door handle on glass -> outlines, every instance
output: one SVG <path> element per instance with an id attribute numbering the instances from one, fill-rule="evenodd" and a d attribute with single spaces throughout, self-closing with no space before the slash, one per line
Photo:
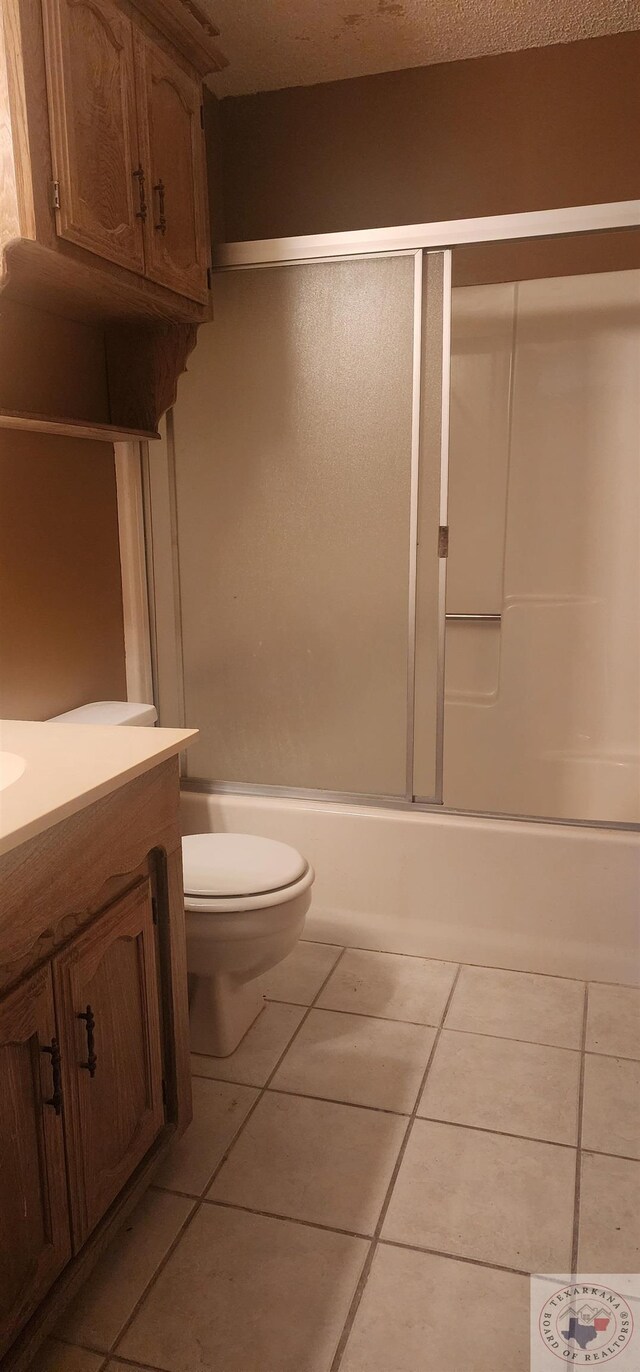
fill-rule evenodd
<path id="1" fill-rule="evenodd" d="M 44 1100 L 44 1104 L 53 1106 L 56 1116 L 61 1115 L 62 1101 L 61 1058 L 57 1039 L 53 1037 L 50 1045 L 40 1047 L 42 1052 L 48 1054 L 51 1058 L 53 1096 Z"/>
<path id="2" fill-rule="evenodd" d="M 91 1006 L 88 1004 L 85 1012 L 78 1012 L 77 1018 L 84 1020 L 86 1025 L 87 1045 L 87 1060 L 79 1065 L 88 1071 L 91 1078 L 96 1074 L 97 1058 L 95 1051 L 95 1041 L 94 1037 L 95 1023 L 95 1018 Z"/>
<path id="3" fill-rule="evenodd" d="M 158 196 L 159 217 L 158 222 L 153 226 L 164 235 L 166 231 L 167 223 L 165 215 L 165 187 L 161 178 L 153 187 Z"/>
<path id="4" fill-rule="evenodd" d="M 139 199 L 139 208 L 135 215 L 145 222 L 147 217 L 147 208 L 145 189 L 145 175 L 141 162 L 138 167 L 132 174 L 134 178 L 138 181 Z"/>

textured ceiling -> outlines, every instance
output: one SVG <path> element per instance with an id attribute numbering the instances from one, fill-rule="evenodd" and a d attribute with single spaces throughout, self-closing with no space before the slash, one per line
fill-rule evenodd
<path id="1" fill-rule="evenodd" d="M 220 31 L 219 45 L 229 60 L 229 67 L 211 79 L 212 89 L 221 96 L 321 82 L 593 37 L 640 28 L 640 0 L 199 0 Z"/>

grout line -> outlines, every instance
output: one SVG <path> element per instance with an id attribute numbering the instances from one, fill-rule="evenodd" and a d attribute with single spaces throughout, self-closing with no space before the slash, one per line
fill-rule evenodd
<path id="1" fill-rule="evenodd" d="M 407 1110 L 400 1110 L 368 1104 L 342 1098 L 315 1095 L 309 1092 L 298 1091 L 278 1085 L 258 1088 L 247 1083 L 233 1082 L 226 1079 L 211 1078 L 207 1076 L 198 1079 L 212 1081 L 216 1084 L 226 1084 L 239 1087 L 245 1086 L 249 1089 L 258 1089 L 261 1093 L 278 1094 L 290 1097 L 306 1099 L 347 1106 L 352 1108 L 393 1115 L 404 1118 L 408 1118 L 411 1112 Z"/>
<path id="2" fill-rule="evenodd" d="M 321 1096 L 273 1085 L 263 1089 L 270 1094 L 282 1095 L 287 1097 L 340 1105 L 350 1109 L 364 1110 L 403 1119 L 409 1119 L 411 1111 L 401 1110 L 362 1103 L 342 1098 Z"/>
<path id="3" fill-rule="evenodd" d="M 102 1357 L 103 1361 L 99 1365 L 97 1372 L 104 1372 L 110 1360 L 110 1354 L 101 1349 L 93 1348 L 83 1343 L 71 1340 L 57 1333 L 54 1329 L 41 1346 L 41 1350 L 47 1347 L 47 1342 L 60 1343 L 67 1347 L 91 1353 L 94 1356 Z M 37 1364 L 37 1354 L 34 1362 Z"/>
<path id="4" fill-rule="evenodd" d="M 338 1009 L 312 1004 L 305 1007 L 296 1002 L 282 1001 L 271 1001 L 272 1004 L 290 1005 L 297 1008 L 335 1014 L 350 1014 L 356 1017 L 379 1020 L 388 1023 L 401 1023 L 420 1028 L 442 1029 L 448 1034 L 462 1034 L 508 1042 L 517 1042 L 522 1044 L 579 1054 L 583 1051 L 580 1044 L 573 1047 L 562 1044 L 543 1042 L 536 1040 L 518 1038 L 511 1035 L 493 1034 L 483 1030 L 458 1028 L 449 1025 L 445 1022 L 435 1024 L 371 1014 L 356 1010 Z M 225 1077 L 217 1078 L 192 1069 L 192 1076 L 219 1081 L 225 1081 L 237 1086 L 256 1085 L 245 1081 L 236 1081 Z M 611 1058 L 622 1056 L 618 1054 L 593 1053 L 589 1055 Z M 637 1062 L 637 1058 L 620 1058 L 624 1061 Z M 206 1057 L 207 1055 L 199 1054 L 193 1056 Z M 582 983 L 584 987 L 588 983 Z"/>
<path id="5" fill-rule="evenodd" d="M 462 1262 L 470 1265 L 529 1278 L 534 1274 L 529 1270 L 519 1269 L 456 1253 L 421 1246 L 397 1240 L 387 1239 L 379 1239 L 380 1246 L 398 1248 L 402 1250 L 426 1254 L 447 1259 L 453 1262 Z"/>
<path id="6" fill-rule="evenodd" d="M 360 1231 L 352 1230 L 279 1212 L 260 1209 L 243 1205 L 238 1202 L 227 1201 L 217 1197 L 209 1199 L 205 1196 L 203 1204 L 216 1208 L 222 1208 L 251 1214 L 325 1232 L 338 1234 L 366 1242 L 373 1237 L 373 1232 Z"/>
<path id="7" fill-rule="evenodd" d="M 135 1304 L 130 1314 L 110 1346 L 108 1357 L 111 1357 L 113 1351 L 127 1332 L 145 1298 L 160 1273 L 166 1265 L 191 1222 L 198 1208 L 198 1204 L 194 1202 L 173 1240 Z M 193 1202 L 194 1197 L 185 1197 Z"/>
<path id="8" fill-rule="evenodd" d="M 369 1248 L 331 1366 L 331 1372 L 338 1372 L 344 1352 L 368 1279 L 378 1244 L 402 1248 L 524 1276 L 530 1275 L 520 1270 L 463 1256 L 381 1238 L 381 1233 L 397 1178 L 416 1119 L 420 1118 L 458 1128 L 466 1128 L 500 1136 L 527 1139 L 527 1135 L 515 1135 L 448 1120 L 432 1120 L 417 1113 L 427 1079 L 442 1033 L 469 1033 L 477 1036 L 504 1040 L 507 1036 L 484 1034 L 475 1030 L 445 1029 L 446 1019 L 463 967 L 484 966 L 479 964 L 458 964 L 439 1025 L 435 1026 L 404 1020 L 392 1020 L 385 1016 L 364 1016 L 357 1010 L 340 1011 L 318 1006 L 317 1001 L 349 948 L 324 942 L 322 946 L 341 948 L 339 953 L 311 1002 L 308 1006 L 300 1006 L 304 1011 L 299 1023 L 262 1086 L 252 1088 L 257 1091 L 256 1097 L 199 1196 L 152 1184 L 152 1189 L 175 1195 L 192 1202 L 188 1214 L 108 1351 L 81 1344 L 75 1344 L 63 1338 L 59 1341 L 100 1355 L 104 1359 L 97 1372 L 104 1372 L 110 1360 L 120 1361 L 124 1366 L 138 1367 L 137 1363 L 116 1351 L 150 1292 L 196 1214 L 204 1204 L 224 1207 L 356 1238 L 365 1242 L 370 1239 Z M 373 1236 L 270 1212 L 257 1210 L 223 1201 L 207 1199 L 207 1193 L 253 1113 L 267 1091 L 277 1092 L 283 1095 L 340 1104 L 346 1107 L 372 1110 L 407 1120 L 407 1125 Z M 423 1028 L 435 1028 L 436 1032 L 412 1112 L 408 1116 L 402 1112 L 325 1097 L 312 1096 L 271 1086 L 274 1077 L 313 1009 L 322 1009 L 329 1013 L 347 1013 L 394 1023 L 407 1023 Z M 559 1045 L 542 1044 L 537 1046 L 556 1048 L 581 1055 L 576 1176 L 572 1268 L 576 1269 L 579 1220 L 580 1186 L 580 1160 L 582 1149 L 582 1116 L 589 984 L 619 986 L 620 982 L 585 982 L 585 992 L 581 1044 L 580 1048 L 574 1049 Z M 425 958 L 418 954 L 393 953 L 388 956 L 411 957 L 424 962 L 442 962 L 455 966 L 449 959 Z M 231 1085 L 251 1087 L 250 1083 L 206 1076 L 206 1080 L 221 1081 Z M 546 973 L 520 973 L 566 981 L 580 981 Z M 551 1140 L 533 1139 L 533 1141 L 571 1149 L 574 1145 L 557 1143 Z M 591 1055 L 610 1059 L 621 1055 L 595 1053 Z M 168 1372 L 163 1368 L 154 1368 L 148 1364 L 152 1372 Z M 486 967 L 487 970 L 508 971 L 512 969 Z M 280 1001 L 275 1003 L 297 1005 L 297 1002 Z M 602 1153 L 601 1156 L 618 1157 L 623 1155 Z M 372 952 L 387 950 L 355 949 L 359 951 Z M 320 944 L 321 940 L 304 940 L 310 943 Z M 529 1043 L 533 1041 L 517 1039 L 510 1041 Z M 600 1150 L 588 1149 L 589 1154 Z M 638 1059 L 622 1059 L 631 1062 Z"/>
<path id="9" fill-rule="evenodd" d="M 132 1367 L 138 1372 L 140 1368 L 140 1364 L 120 1354 L 110 1354 L 110 1362 L 117 1361 L 118 1365 L 125 1367 Z M 144 1372 L 170 1372 L 167 1368 L 162 1368 L 155 1364 L 145 1362 L 144 1367 Z M 104 1372 L 104 1369 L 100 1369 L 100 1372 Z"/>
<path id="10" fill-rule="evenodd" d="M 380 947 L 372 948 L 350 943 L 344 946 L 347 951 L 358 951 L 383 954 L 387 956 L 406 957 L 425 962 L 433 962 L 444 963 L 449 965 L 512 973 L 527 976 L 535 976 L 564 981 L 587 982 L 592 985 L 605 986 L 640 991 L 640 983 L 625 983 L 596 979 L 592 977 L 570 978 L 558 973 L 535 971 L 525 971 L 521 968 L 506 967 L 502 965 L 491 964 L 469 963 L 462 961 L 458 964 L 454 958 L 436 958 L 430 955 L 401 952 Z M 321 943 L 319 939 L 305 939 L 306 943 Z M 333 943 L 325 946 L 338 946 Z"/>
<path id="11" fill-rule="evenodd" d="M 127 1333 L 139 1311 L 187 1228 L 191 1223 L 204 1203 L 206 1194 L 226 1160 L 237 1139 L 251 1117 L 274 1075 L 306 1020 L 314 1003 L 313 1001 L 303 1016 L 268 1077 L 239 1126 L 231 1141 L 189 1213 L 175 1240 L 154 1272 L 128 1318 L 111 1347 L 110 1352 L 115 1354 L 116 1350 Z M 347 950 L 343 948 L 319 989 L 314 1000 L 320 995 L 333 970 Z"/>
<path id="12" fill-rule="evenodd" d="M 329 1005 L 324 1005 L 314 1005 L 313 1008 L 317 1011 L 334 1014 L 349 1014 L 357 1017 L 374 1019 L 390 1023 L 404 1023 L 423 1028 L 438 1028 L 441 1020 L 431 1021 L 418 1021 L 395 1016 L 383 1015 L 364 1011 L 360 1009 L 347 1008 L 343 1006 Z M 298 1002 L 281 1001 L 276 1003 L 298 1005 Z"/>
<path id="13" fill-rule="evenodd" d="M 639 1064 L 640 1058 L 634 1057 L 627 1057 L 618 1053 L 607 1053 L 590 1050 L 585 1048 L 585 1058 L 598 1057 L 610 1062 L 619 1061 Z"/>
<path id="14" fill-rule="evenodd" d="M 528 1142 L 535 1142 L 546 1146 L 563 1148 L 575 1151 L 576 1143 L 568 1143 L 526 1134 L 519 1134 L 504 1130 L 492 1129 L 485 1126 L 479 1126 L 459 1121 L 430 1116 L 416 1115 L 416 1120 L 443 1125 L 448 1128 L 462 1129 L 485 1134 L 496 1137 L 507 1138 Z"/>
<path id="15" fill-rule="evenodd" d="M 500 1041 L 513 1042 L 568 1052 L 581 1053 L 581 1046 L 569 1047 L 563 1044 L 552 1043 L 514 1037 L 510 1035 L 492 1034 L 485 1031 L 475 1029 L 465 1029 L 445 1023 L 442 1027 L 446 1033 L 452 1033 L 469 1035 L 494 1039 Z M 583 988 L 587 983 L 582 983 Z"/>
<path id="16" fill-rule="evenodd" d="M 586 984 L 583 1011 L 582 1042 L 578 1104 L 575 1186 L 571 1263 L 571 1275 L 574 1276 L 577 1272 L 579 1240 L 580 1197 L 581 1185 L 582 1139 L 585 1076 L 586 1058 L 586 1045 L 589 997 L 589 983 Z"/>
<path id="17" fill-rule="evenodd" d="M 458 964 L 442 1014 L 422 1077 L 413 1108 L 387 1189 L 373 1237 L 358 1281 L 329 1372 L 339 1372 L 348 1340 L 350 1336 L 368 1280 L 395 1185 L 406 1151 L 426 1082 L 438 1045 L 447 1013 L 453 997 L 462 969 L 462 964 Z"/>

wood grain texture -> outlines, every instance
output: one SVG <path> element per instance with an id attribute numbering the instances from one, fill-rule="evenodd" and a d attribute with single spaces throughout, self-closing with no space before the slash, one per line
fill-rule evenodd
<path id="1" fill-rule="evenodd" d="M 15 204 L 19 234 L 24 237 L 37 238 L 51 246 L 55 237 L 50 198 L 51 164 L 40 0 L 3 0 L 0 22 L 3 32 L 7 105 L 5 109 L 6 127 L 6 152 L 9 159 L 9 138 L 12 169 L 7 168 L 15 190 Z M 0 242 L 9 241 L 12 236 L 12 224 L 0 234 Z"/>
<path id="2" fill-rule="evenodd" d="M 160 914 L 158 932 L 161 960 L 164 971 L 162 991 L 163 1027 L 166 1054 L 167 1118 L 175 1123 L 180 1133 L 186 1128 L 192 1116 L 190 1040 L 187 986 L 187 960 L 182 859 L 182 843 L 158 856 L 157 883 L 165 898 L 159 901 Z M 171 913 L 165 917 L 162 913 L 163 909 Z"/>
<path id="3" fill-rule="evenodd" d="M 179 792 L 177 759 L 172 759 L 0 860 L 0 956 L 23 941 L 14 926 L 25 920 L 42 935 L 29 956 L 55 956 L 57 1029 L 62 1040 L 69 1164 L 77 1255 L 66 1262 L 52 1286 L 50 1276 L 30 1303 L 27 1291 L 20 1321 L 32 1314 L 2 1361 L 3 1372 L 25 1372 L 38 1348 L 144 1190 L 173 1138 L 184 1130 L 191 1117 L 191 1097 L 181 847 L 177 817 Z M 50 987 L 50 966 L 47 962 L 0 1001 L 0 1062 L 2 1058 L 3 1010 L 11 1008 L 11 1037 L 21 1038 L 25 1010 L 32 1015 L 38 999 L 33 987 Z M 75 1015 L 89 997 L 96 1017 L 95 1047 L 98 1059 L 93 1080 L 78 1064 L 87 1059 L 86 1027 Z M 12 981 L 25 970 L 14 960 L 4 972 Z M 42 928 L 53 903 L 58 915 L 47 930 Z M 151 892 L 157 906 L 157 926 L 152 923 Z M 161 1077 L 166 1078 L 166 1107 L 162 1106 Z M 52 1032 L 52 1007 L 42 1032 Z"/>
<path id="4" fill-rule="evenodd" d="M 86 321 L 144 321 L 201 322 L 208 316 L 206 307 L 114 264 L 110 264 L 74 245 L 61 242 L 55 250 L 25 239 L 18 239 L 6 246 L 2 263 L 3 273 L 0 287 L 7 295 L 68 318 Z"/>
<path id="5" fill-rule="evenodd" d="M 170 759 L 0 858 L 0 984 L 9 985 L 29 967 L 49 956 L 69 939 L 101 908 L 100 892 L 108 881 L 136 873 L 151 851 L 159 848 L 171 853 L 181 845 L 178 824 L 179 780 L 177 758 Z M 181 927 L 182 892 L 180 907 L 169 912 Z"/>
<path id="6" fill-rule="evenodd" d="M 126 0 L 4 0 L 0 18 L 0 300 L 1 363 L 0 420 L 3 426 L 102 437 L 99 429 L 88 431 L 87 422 L 111 425 L 114 439 L 155 435 L 159 418 L 175 399 L 176 383 L 195 340 L 195 326 L 211 316 L 206 272 L 210 261 L 204 141 L 200 120 L 202 93 L 198 63 L 211 42 L 210 24 L 180 0 L 152 0 L 141 6 Z M 59 331 L 61 347 L 49 347 L 43 362 L 38 341 L 18 366 L 26 321 L 37 313 Z M 74 323 L 94 328 L 90 346 L 65 363 L 64 377 L 78 377 L 77 403 L 68 403 L 68 386 L 57 382 Z M 153 227 L 159 220 L 159 181 L 167 188 L 166 233 Z M 144 161 L 147 219 L 143 225 L 137 173 Z M 52 180 L 59 181 L 60 207 L 53 211 Z M 134 33 L 142 66 L 134 77 Z M 102 388 L 104 401 L 94 405 L 93 396 Z M 198 61 L 188 59 L 194 43 Z"/>
<path id="7" fill-rule="evenodd" d="M 136 10 L 147 18 L 184 56 L 201 77 L 223 69 L 228 65 L 228 61 L 214 41 L 219 32 L 195 0 L 133 0 Z"/>
<path id="8" fill-rule="evenodd" d="M 105 258 L 140 273 L 145 269 L 139 191 L 134 176 L 140 161 L 138 142 L 133 63 L 133 28 L 129 19 L 111 0 L 42 0 L 54 176 L 59 183 L 60 207 L 57 212 L 57 234 Z"/>
<path id="9" fill-rule="evenodd" d="M 155 431 L 162 416 L 175 402 L 179 378 L 186 368 L 188 356 L 196 345 L 197 324 L 166 323 L 149 326 L 131 325 L 110 326 L 104 331 L 109 391 L 112 414 L 123 427 L 137 420 Z"/>
<path id="10" fill-rule="evenodd" d="M 63 1063 L 67 1148 L 74 1251 L 78 1251 L 159 1134 L 164 1122 L 158 988 L 151 890 L 149 880 L 141 882 L 112 906 L 52 962 Z M 96 1022 L 90 1036 L 82 1014 L 89 1013 Z M 87 1060 L 95 1039 L 95 1060 Z"/>
<path id="11" fill-rule="evenodd" d="M 0 1358 L 71 1255 L 63 1134 L 63 1117 L 46 1103 L 53 1091 L 51 1055 L 43 1052 L 56 1036 L 51 970 L 45 966 L 0 1003 L 0 1156 L 3 1162 L 0 1177 Z"/>
<path id="12" fill-rule="evenodd" d="M 158 430 L 122 429 L 110 424 L 89 423 L 73 419 L 50 419 L 42 415 L 26 414 L 24 412 L 0 410 L 0 429 L 41 433 L 107 442 L 112 445 L 116 442 L 126 442 L 130 440 L 153 440 L 159 438 Z"/>
<path id="13" fill-rule="evenodd" d="M 146 548 L 141 443 L 127 442 L 114 445 L 121 573 L 127 695 L 128 700 L 145 702 L 154 700 L 149 593 L 147 578 L 147 552 Z"/>
<path id="14" fill-rule="evenodd" d="M 14 238 L 20 236 L 21 225 L 16 178 L 16 166 L 14 154 L 13 130 L 9 91 L 9 73 L 8 66 L 11 55 L 11 49 L 8 44 L 12 42 L 8 21 L 9 15 L 5 14 L 4 21 L 0 16 L 0 246 Z"/>
<path id="15" fill-rule="evenodd" d="M 202 90 L 200 80 L 187 74 L 159 46 L 137 31 L 134 35 L 141 157 L 148 171 L 149 211 L 144 227 L 146 274 L 154 281 L 203 303 L 208 299 L 207 272 L 210 256 L 207 228 L 206 156 L 201 118 Z"/>

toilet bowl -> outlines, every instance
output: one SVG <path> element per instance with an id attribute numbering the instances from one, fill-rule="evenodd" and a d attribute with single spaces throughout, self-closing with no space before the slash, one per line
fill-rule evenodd
<path id="1" fill-rule="evenodd" d="M 191 1047 L 197 1053 L 224 1057 L 233 1052 L 265 1004 L 258 977 L 281 961 L 294 947 L 302 931 L 311 896 L 314 871 L 297 850 L 281 842 L 245 834 L 209 833 L 186 836 L 182 841 L 185 899 Z"/>
<path id="2" fill-rule="evenodd" d="M 186 836 L 183 840 L 183 859 L 191 1047 L 197 1053 L 223 1057 L 232 1053 L 261 1010 L 265 1001 L 257 978 L 281 961 L 294 947 L 302 931 L 311 896 L 314 871 L 298 851 L 282 842 L 244 834 L 211 833 Z M 55 717 L 50 722 L 77 724 L 119 724 L 133 726 L 153 726 L 157 718 L 155 707 L 144 704 L 104 701 L 86 705 Z"/>

